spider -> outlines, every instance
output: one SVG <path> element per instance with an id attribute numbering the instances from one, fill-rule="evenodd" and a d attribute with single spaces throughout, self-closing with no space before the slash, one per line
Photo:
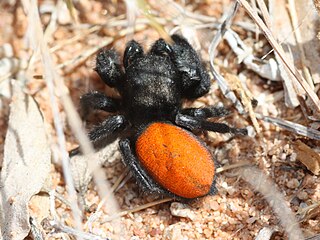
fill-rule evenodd
<path id="1" fill-rule="evenodd" d="M 210 79 L 198 55 L 186 39 L 178 35 L 171 35 L 173 43 L 169 44 L 161 38 L 154 43 L 148 52 L 144 53 L 142 46 L 134 40 L 128 41 L 124 54 L 123 62 L 124 72 L 120 63 L 118 54 L 113 50 L 101 50 L 98 54 L 96 60 L 96 71 L 105 84 L 117 89 L 122 99 L 113 98 L 99 92 L 91 92 L 84 95 L 80 98 L 81 116 L 85 117 L 91 110 L 101 110 L 116 114 L 109 117 L 89 132 L 89 139 L 95 145 L 101 141 L 113 139 L 121 135 L 119 145 L 124 164 L 128 166 L 144 192 L 155 193 L 165 196 L 170 196 L 178 199 L 189 200 L 216 193 L 215 182 L 215 166 L 213 158 L 205 143 L 198 138 L 192 131 L 211 131 L 221 133 L 229 133 L 243 135 L 247 135 L 247 129 L 230 128 L 227 124 L 211 122 L 207 118 L 226 116 L 229 112 L 223 107 L 212 106 L 200 108 L 182 108 L 182 102 L 186 99 L 195 99 L 208 93 L 210 86 Z M 128 133 L 123 138 L 123 132 Z"/>

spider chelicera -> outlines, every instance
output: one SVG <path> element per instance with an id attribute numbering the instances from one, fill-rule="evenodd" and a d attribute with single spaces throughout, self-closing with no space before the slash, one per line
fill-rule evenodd
<path id="1" fill-rule="evenodd" d="M 198 108 L 182 108 L 182 100 L 187 99 L 194 99 L 202 96 L 208 92 L 210 87 L 210 79 L 198 55 L 185 38 L 178 35 L 172 35 L 173 44 L 168 44 L 165 40 L 159 39 L 152 46 L 148 53 L 144 53 L 142 46 L 134 40 L 128 42 L 125 50 L 123 63 L 124 71 L 120 63 L 118 54 L 113 50 L 101 50 L 97 56 L 95 69 L 105 84 L 118 90 L 121 99 L 109 97 L 99 92 L 91 92 L 83 95 L 80 100 L 81 114 L 84 118 L 91 110 L 101 110 L 116 114 L 108 117 L 104 121 L 89 132 L 89 138 L 95 144 L 102 141 L 122 136 L 119 144 L 124 163 L 128 166 L 139 184 L 147 192 L 152 192 L 185 200 L 194 199 L 209 194 L 215 193 L 215 167 L 213 158 L 206 145 L 191 131 L 208 131 L 246 135 L 248 130 L 229 127 L 227 124 L 211 122 L 207 120 L 208 118 L 225 116 L 228 112 L 225 108 L 213 106 Z"/>

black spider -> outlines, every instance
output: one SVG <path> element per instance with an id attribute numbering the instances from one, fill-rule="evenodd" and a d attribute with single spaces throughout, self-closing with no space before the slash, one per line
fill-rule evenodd
<path id="1" fill-rule="evenodd" d="M 147 192 L 154 192 L 175 197 L 179 199 L 192 199 L 214 193 L 215 187 L 214 180 L 215 176 L 214 162 L 210 153 L 203 142 L 190 132 L 201 130 L 246 135 L 248 130 L 232 128 L 225 124 L 207 121 L 208 118 L 224 116 L 229 112 L 224 108 L 212 106 L 201 108 L 182 108 L 182 99 L 195 99 L 209 92 L 210 84 L 210 79 L 196 52 L 184 38 L 178 35 L 172 35 L 173 44 L 171 46 L 161 38 L 155 42 L 148 53 L 144 53 L 140 44 L 133 40 L 128 43 L 125 50 L 123 63 L 125 71 L 124 73 L 116 52 L 112 50 L 102 50 L 97 56 L 95 69 L 105 84 L 118 90 L 121 96 L 121 100 L 109 97 L 99 92 L 93 92 L 83 95 L 80 100 L 82 117 L 86 116 L 91 110 L 101 110 L 117 114 L 109 117 L 89 133 L 90 140 L 95 144 L 99 142 L 117 137 L 125 130 L 129 130 L 128 137 L 121 139 L 119 143 L 124 162 L 132 172 L 138 182 Z"/>

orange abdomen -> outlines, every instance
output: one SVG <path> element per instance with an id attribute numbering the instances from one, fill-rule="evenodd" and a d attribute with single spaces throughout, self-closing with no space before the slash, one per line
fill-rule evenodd
<path id="1" fill-rule="evenodd" d="M 177 195 L 184 198 L 194 198 L 203 196 L 209 193 L 214 180 L 215 167 L 214 162 L 210 153 L 206 147 L 200 143 L 198 139 L 191 133 L 179 127 L 165 123 L 157 122 L 149 125 L 138 138 L 136 142 L 136 153 L 141 165 L 156 182 L 164 188 Z"/>

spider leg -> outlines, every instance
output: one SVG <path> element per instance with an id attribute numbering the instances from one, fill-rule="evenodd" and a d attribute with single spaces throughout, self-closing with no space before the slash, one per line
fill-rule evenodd
<path id="1" fill-rule="evenodd" d="M 142 57 L 144 54 L 142 46 L 137 42 L 134 40 L 130 40 L 132 41 L 128 42 L 124 53 L 123 63 L 125 68 L 126 68 L 130 65 L 131 61 L 135 59 L 135 58 Z"/>
<path id="2" fill-rule="evenodd" d="M 186 115 L 200 119 L 205 119 L 215 117 L 221 117 L 226 116 L 230 114 L 229 110 L 223 107 L 213 106 L 207 106 L 209 107 L 197 108 L 189 108 L 181 109 L 180 112 L 181 114 Z"/>
<path id="3" fill-rule="evenodd" d="M 170 55 L 174 52 L 173 51 L 170 45 L 163 39 L 159 39 L 153 44 L 150 50 L 150 53 L 157 55 L 167 55 L 172 56 Z"/>
<path id="4" fill-rule="evenodd" d="M 100 141 L 108 142 L 106 141 L 111 142 L 115 140 L 121 132 L 125 129 L 128 124 L 124 116 L 120 115 L 116 115 L 108 118 L 102 122 L 102 123 L 95 127 L 90 131 L 88 135 L 89 139 L 96 148 L 102 142 Z M 69 152 L 69 156 L 71 157 L 80 153 L 80 149 L 79 147 L 74 149 Z"/>
<path id="5" fill-rule="evenodd" d="M 144 192 L 148 192 L 163 193 L 165 192 L 161 187 L 157 185 L 154 181 L 146 172 L 141 166 L 133 151 L 131 147 L 130 140 L 128 139 L 121 139 L 119 143 L 121 153 L 123 157 L 123 160 L 126 166 L 128 166 L 138 182 L 139 186 L 141 186 L 144 191 Z"/>
<path id="6" fill-rule="evenodd" d="M 103 49 L 97 54 L 95 71 L 99 74 L 100 77 L 108 86 L 113 87 L 119 88 L 122 84 L 121 84 L 124 78 L 125 77 L 120 64 L 119 57 L 116 51 L 112 50 L 107 50 Z"/>
<path id="7" fill-rule="evenodd" d="M 207 93 L 210 89 L 210 80 L 209 76 L 204 67 L 198 55 L 191 45 L 190 45 L 186 39 L 178 35 L 171 35 L 174 42 L 172 46 L 173 52 L 173 60 L 176 66 L 181 73 L 182 77 L 182 82 L 183 96 L 188 99 L 197 98 Z"/>
<path id="8" fill-rule="evenodd" d="M 93 128 L 94 129 L 89 132 L 88 136 L 91 142 L 95 143 L 103 139 L 106 139 L 114 137 L 124 130 L 127 125 L 127 121 L 123 115 L 116 115 L 108 118 L 101 123 L 97 126 Z"/>
<path id="9" fill-rule="evenodd" d="M 176 116 L 176 120 L 175 121 L 177 125 L 187 128 L 191 130 L 203 130 L 216 132 L 221 133 L 230 133 L 238 135 L 247 135 L 248 133 L 246 128 L 234 128 L 230 127 L 226 124 L 222 123 L 217 123 L 208 121 L 191 116 L 178 113 Z"/>
<path id="10" fill-rule="evenodd" d="M 91 111 L 96 110 L 102 110 L 108 112 L 115 112 L 119 110 L 120 104 L 119 100 L 109 97 L 104 94 L 100 92 L 95 91 L 82 95 L 80 98 L 80 114 L 83 119 L 87 118 L 86 117 Z"/>

